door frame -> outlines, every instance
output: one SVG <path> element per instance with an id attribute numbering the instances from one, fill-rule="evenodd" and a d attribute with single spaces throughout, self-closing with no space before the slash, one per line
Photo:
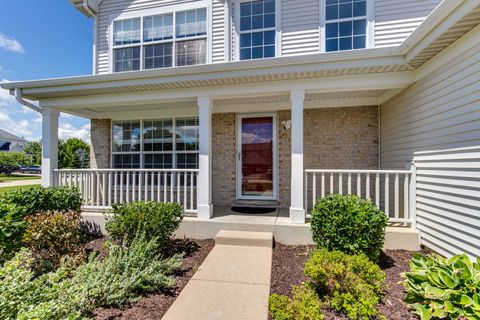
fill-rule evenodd
<path id="1" fill-rule="evenodd" d="M 268 113 L 253 113 L 237 114 L 236 133 L 237 146 L 236 151 L 236 198 L 240 200 L 278 200 L 279 194 L 279 188 L 278 184 L 279 180 L 278 137 L 277 113 L 273 112 Z M 273 182 L 273 191 L 272 196 L 246 196 L 242 195 L 242 129 L 241 125 L 244 118 L 259 118 L 261 117 L 272 117 L 272 134 L 273 144 L 272 142 L 273 170 L 272 176 Z"/>

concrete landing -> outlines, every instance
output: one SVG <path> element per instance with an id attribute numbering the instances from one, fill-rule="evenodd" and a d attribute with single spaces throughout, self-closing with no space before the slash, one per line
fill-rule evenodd
<path id="1" fill-rule="evenodd" d="M 217 234 L 215 246 L 162 319 L 167 320 L 255 320 L 259 319 L 266 320 L 268 316 L 268 301 L 270 286 L 273 234 L 265 232 L 222 231 Z"/>

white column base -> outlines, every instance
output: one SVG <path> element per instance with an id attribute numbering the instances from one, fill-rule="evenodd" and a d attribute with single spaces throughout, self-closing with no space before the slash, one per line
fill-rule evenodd
<path id="1" fill-rule="evenodd" d="M 292 224 L 305 224 L 306 222 L 306 217 L 305 210 L 302 208 L 296 208 L 290 207 L 290 220 Z"/>
<path id="2" fill-rule="evenodd" d="M 198 205 L 197 212 L 197 218 L 201 220 L 208 220 L 213 217 L 213 205 L 211 204 L 209 205 Z"/>

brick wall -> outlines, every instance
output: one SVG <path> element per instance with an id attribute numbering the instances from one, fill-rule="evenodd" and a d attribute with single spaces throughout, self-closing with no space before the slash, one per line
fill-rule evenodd
<path id="1" fill-rule="evenodd" d="M 215 206 L 231 206 L 236 196 L 236 113 L 217 113 L 212 115 L 212 201 Z"/>
<path id="2" fill-rule="evenodd" d="M 110 150 L 111 144 L 110 140 L 111 136 L 110 130 L 111 126 L 111 119 L 91 119 L 91 135 L 90 158 L 90 168 L 110 168 Z"/>

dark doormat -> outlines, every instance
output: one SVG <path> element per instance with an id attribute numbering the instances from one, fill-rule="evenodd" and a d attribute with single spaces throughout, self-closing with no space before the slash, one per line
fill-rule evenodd
<path id="1" fill-rule="evenodd" d="M 234 206 L 230 209 L 233 211 L 238 213 L 251 214 L 265 214 L 275 212 L 277 209 L 278 208 L 258 207 L 248 207 L 238 206 Z"/>

